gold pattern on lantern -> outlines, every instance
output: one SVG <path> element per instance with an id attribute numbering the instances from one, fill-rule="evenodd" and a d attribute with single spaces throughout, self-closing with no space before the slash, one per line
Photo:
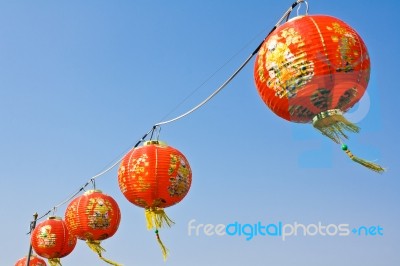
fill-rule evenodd
<path id="1" fill-rule="evenodd" d="M 88 214 L 89 215 L 88 224 L 91 228 L 96 229 L 107 229 L 110 225 L 110 219 L 109 212 L 112 211 L 112 206 L 110 202 L 101 198 L 90 198 L 86 210 L 86 214 Z"/>
<path id="2" fill-rule="evenodd" d="M 178 156 L 173 154 L 170 154 L 171 159 L 170 160 L 170 165 L 168 170 L 168 174 L 171 175 L 172 175 L 173 171 L 174 172 L 176 168 L 176 164 L 178 161 Z"/>
<path id="3" fill-rule="evenodd" d="M 171 155 L 171 162 L 170 169 L 176 169 L 177 165 L 179 162 L 179 166 L 175 177 L 170 177 L 169 182 L 170 180 L 170 186 L 168 187 L 168 191 L 171 197 L 172 196 L 180 196 L 185 195 L 188 191 L 190 187 L 190 182 L 189 178 L 191 171 L 187 162 L 182 157 L 174 155 Z M 169 174 L 172 175 L 172 172 Z"/>
<path id="4" fill-rule="evenodd" d="M 264 83 L 266 82 L 266 78 L 264 72 L 263 63 L 262 59 L 264 58 L 266 51 L 264 44 L 260 49 L 258 53 L 258 66 L 259 66 L 257 70 L 259 77 L 260 81 Z"/>
<path id="5" fill-rule="evenodd" d="M 126 178 L 124 175 L 125 171 L 125 166 L 121 165 L 118 170 L 118 178 L 123 182 L 119 182 L 120 189 L 122 193 L 125 193 L 127 191 Z"/>
<path id="6" fill-rule="evenodd" d="M 69 211 L 67 211 L 65 216 L 65 220 L 68 221 L 69 227 L 72 230 L 77 230 L 75 229 L 79 226 L 78 225 L 75 218 L 77 211 L 78 213 L 78 206 L 77 208 L 78 202 L 76 201 L 71 204 L 70 203 L 69 208 L 68 206 Z"/>
<path id="7" fill-rule="evenodd" d="M 134 200 L 136 205 L 140 206 L 144 208 L 146 208 L 148 205 L 145 200 L 141 198 L 138 198 Z"/>
<path id="8" fill-rule="evenodd" d="M 302 39 L 301 35 L 292 28 L 290 28 L 282 30 L 281 35 L 282 37 L 286 39 L 286 45 L 288 46 L 294 44 L 298 44 L 298 47 L 304 46 L 304 42 Z"/>
<path id="9" fill-rule="evenodd" d="M 148 155 L 143 153 L 140 157 L 133 161 L 133 164 L 131 169 L 129 171 L 134 173 L 131 176 L 132 179 L 137 179 L 137 182 L 133 184 L 134 189 L 139 189 L 142 193 L 150 188 L 150 184 L 145 182 L 143 178 L 143 175 L 148 175 L 148 173 L 145 169 L 149 166 L 149 162 L 147 161 L 148 157 Z"/>
<path id="10" fill-rule="evenodd" d="M 52 228 L 50 225 L 46 225 L 41 228 L 40 227 L 40 232 L 37 237 L 38 239 L 38 246 L 44 248 L 50 248 L 55 246 L 56 244 L 56 234 L 52 233 L 51 232 Z"/>
<path id="11" fill-rule="evenodd" d="M 332 27 L 328 26 L 326 27 L 329 31 L 333 31 L 341 36 L 332 35 L 331 37 L 334 42 L 338 43 L 336 58 L 340 58 L 341 62 L 336 71 L 339 72 L 353 72 L 355 65 L 360 63 L 356 61 L 356 57 L 359 57 L 359 53 L 357 51 L 353 51 L 353 49 L 356 44 L 356 40 L 354 35 L 343 27 L 341 27 L 338 23 L 334 22 L 336 23 L 332 23 Z"/>
<path id="12" fill-rule="evenodd" d="M 332 22 L 333 30 L 336 32 L 334 33 L 344 34 L 346 33 L 346 29 L 340 26 L 339 23 L 335 22 L 333 24 Z"/>
<path id="13" fill-rule="evenodd" d="M 306 60 L 307 54 L 298 49 L 305 45 L 301 35 L 292 28 L 287 29 L 283 30 L 277 35 L 269 39 L 267 43 L 260 49 L 258 60 L 259 67 L 258 69 L 258 73 L 262 82 L 266 82 L 268 87 L 272 88 L 275 92 L 275 95 L 280 98 L 284 97 L 289 98 L 295 97 L 300 89 L 310 81 L 314 74 L 314 62 Z M 269 80 L 266 80 L 264 69 L 268 71 Z M 291 47 L 298 51 L 294 54 L 292 51 Z M 292 46 L 297 44 L 297 48 Z M 263 63 L 265 60 L 265 66 Z"/>

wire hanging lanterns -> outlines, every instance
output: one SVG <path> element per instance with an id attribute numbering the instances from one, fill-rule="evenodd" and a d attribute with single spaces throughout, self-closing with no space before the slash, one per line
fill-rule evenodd
<path id="1" fill-rule="evenodd" d="M 254 70 L 254 77 L 257 89 L 265 104 L 277 115 L 289 121 L 300 123 L 311 123 L 326 136 L 338 143 L 342 143 L 342 148 L 351 159 L 377 172 L 383 172 L 383 167 L 354 156 L 342 140 L 348 138 L 345 131 L 358 132 L 359 128 L 342 115 L 361 99 L 368 85 L 370 73 L 370 60 L 366 46 L 358 33 L 344 22 L 336 18 L 322 15 L 312 16 L 300 16 L 280 25 L 283 20 L 288 18 L 293 7 L 305 1 L 299 0 L 292 5 L 263 42 L 229 78 L 213 93 L 202 102 L 187 112 L 175 118 L 154 125 L 153 129 L 146 133 L 130 152 L 110 167 L 90 179 L 91 181 L 109 171 L 120 163 L 118 174 L 118 181 L 121 191 L 130 202 L 145 209 L 147 228 L 154 229 L 165 260 L 168 251 L 160 239 L 158 230 L 165 225 L 170 226 L 174 223 L 165 213 L 164 208 L 177 204 L 186 196 L 191 186 L 192 174 L 188 161 L 182 153 L 162 142 L 152 140 L 144 142 L 143 146 L 138 147 L 155 128 L 178 120 L 190 114 L 205 104 L 218 93 L 240 72 L 253 56 L 257 55 Z M 44 225 L 40 224 L 39 233 L 31 227 L 32 243 L 36 252 L 42 256 L 48 258 L 51 265 L 60 265 L 60 258 L 69 254 L 76 244 L 76 237 L 86 241 L 90 248 L 95 251 L 102 260 L 113 265 L 119 265 L 101 256 L 104 250 L 100 245 L 101 241 L 114 235 L 121 219 L 119 207 L 113 199 L 100 191 L 92 190 L 73 200 L 67 209 L 65 215 L 67 231 L 60 223 L 60 218 L 52 217 Z M 65 232 L 67 248 L 58 242 L 58 232 Z M 89 181 L 76 193 L 68 199 L 55 207 L 62 205 L 71 200 L 87 186 Z"/>

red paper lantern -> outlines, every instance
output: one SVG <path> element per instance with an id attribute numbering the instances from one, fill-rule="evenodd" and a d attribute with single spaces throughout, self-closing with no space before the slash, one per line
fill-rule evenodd
<path id="1" fill-rule="evenodd" d="M 173 223 L 167 216 L 163 209 L 176 204 L 182 200 L 187 194 L 190 188 L 192 179 L 192 172 L 186 157 L 178 150 L 162 142 L 156 141 L 146 141 L 143 146 L 131 150 L 123 159 L 120 165 L 118 173 L 118 179 L 120 190 L 129 201 L 135 205 L 146 209 L 145 210 L 148 229 L 155 228 L 158 240 L 161 246 L 165 259 L 167 251 L 159 239 L 158 230 L 163 224 L 170 225 Z"/>
<path id="2" fill-rule="evenodd" d="M 47 266 L 46 262 L 42 259 L 35 255 L 31 255 L 29 263 L 30 266 Z M 16 262 L 15 266 L 26 266 L 27 264 L 27 255 Z"/>
<path id="3" fill-rule="evenodd" d="M 42 222 L 32 231 L 31 238 L 31 243 L 33 248 L 38 255 L 45 258 L 49 260 L 50 265 L 61 265 L 60 258 L 64 257 L 68 255 L 72 252 L 76 245 L 77 239 L 74 235 L 70 233 L 67 227 L 65 222 L 59 217 L 55 217 L 53 216 Z"/>
<path id="4" fill-rule="evenodd" d="M 334 17 L 322 15 L 307 15 L 294 18 L 280 26 L 266 38 L 260 49 L 255 62 L 254 74 L 256 87 L 263 101 L 275 114 L 289 121 L 300 123 L 313 123 L 314 127 L 336 142 L 341 144 L 341 138 L 348 138 L 344 131 L 358 132 L 359 128 L 343 117 L 344 113 L 360 100 L 366 90 L 370 75 L 370 59 L 366 46 L 357 32 L 344 22 Z M 384 169 L 380 167 L 355 157 L 348 151 L 347 146 L 342 146 L 352 159 L 378 172 Z"/>
<path id="5" fill-rule="evenodd" d="M 101 259 L 113 265 L 119 265 L 101 256 L 104 250 L 100 245 L 101 241 L 113 236 L 116 232 L 119 226 L 121 218 L 121 215 L 119 207 L 116 201 L 110 196 L 103 193 L 99 190 L 90 190 L 71 201 L 66 210 L 65 215 L 65 221 L 70 232 L 78 238 L 82 240 L 85 240 L 89 247 L 98 254 Z"/>

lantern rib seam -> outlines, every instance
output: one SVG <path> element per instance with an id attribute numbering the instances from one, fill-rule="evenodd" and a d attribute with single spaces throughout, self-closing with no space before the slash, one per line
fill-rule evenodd
<path id="1" fill-rule="evenodd" d="M 312 17 L 307 17 L 311 20 L 315 27 L 318 32 L 322 45 L 324 49 L 325 54 L 327 61 L 329 61 L 328 57 L 328 53 L 327 53 L 325 41 L 323 36 L 318 25 Z M 327 62 L 329 70 L 330 78 L 332 82 L 334 82 L 333 77 L 332 69 L 331 64 L 330 62 Z"/>

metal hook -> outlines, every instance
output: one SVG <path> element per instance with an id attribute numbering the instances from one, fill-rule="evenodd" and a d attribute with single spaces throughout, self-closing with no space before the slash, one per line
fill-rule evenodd
<path id="1" fill-rule="evenodd" d="M 157 126 L 156 125 L 154 126 L 153 127 L 151 131 L 151 134 L 149 139 L 152 140 L 155 129 L 156 131 Z"/>
<path id="2" fill-rule="evenodd" d="M 55 214 L 57 210 L 57 207 L 53 207 L 53 208 L 52 212 L 53 210 L 52 216 L 57 216 Z"/>
<path id="3" fill-rule="evenodd" d="M 160 131 L 161 133 L 161 128 L 162 127 L 158 126 L 157 139 L 157 141 L 159 141 Z"/>
<path id="4" fill-rule="evenodd" d="M 306 0 L 303 0 L 299 2 L 299 5 L 297 9 L 297 16 L 299 16 L 299 12 L 302 5 L 304 3 L 306 7 L 306 11 L 305 14 L 308 15 L 309 8 L 308 3 Z"/>
<path id="5" fill-rule="evenodd" d="M 96 190 L 96 185 L 95 180 L 93 177 L 91 180 L 93 186 L 93 190 Z"/>

